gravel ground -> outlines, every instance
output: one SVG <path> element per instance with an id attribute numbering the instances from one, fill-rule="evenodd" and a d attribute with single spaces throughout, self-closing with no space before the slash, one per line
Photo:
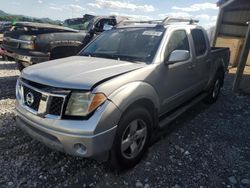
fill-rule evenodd
<path id="1" fill-rule="evenodd" d="M 40 143 L 32 139 L 20 130 L 15 124 L 13 111 L 15 103 L 14 94 L 15 81 L 19 73 L 16 69 L 14 62 L 6 62 L 0 61 L 0 187 L 142 187 L 146 188 L 153 187 L 172 187 L 176 188 L 187 187 L 197 187 L 201 188 L 210 187 L 250 187 L 250 96 L 237 96 L 231 93 L 232 76 L 227 76 L 225 86 L 217 103 L 210 106 L 205 105 L 201 103 L 195 106 L 175 121 L 165 130 L 163 135 L 150 147 L 149 151 L 142 161 L 134 168 L 130 170 L 122 172 L 116 172 L 111 170 L 107 164 L 88 159 L 82 159 L 51 150 Z"/>

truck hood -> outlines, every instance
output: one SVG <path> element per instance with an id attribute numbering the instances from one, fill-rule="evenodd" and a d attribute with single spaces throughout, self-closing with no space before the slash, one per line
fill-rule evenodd
<path id="1" fill-rule="evenodd" d="M 138 64 L 125 61 L 114 60 L 110 59 L 79 56 L 71 57 L 50 61 L 44 63 L 38 64 L 25 68 L 22 72 L 21 77 L 28 80 L 38 83 L 50 86 L 67 89 L 75 89 L 90 90 L 94 87 L 103 82 L 125 73 L 141 68 L 146 66 L 146 64 Z"/>
<path id="2" fill-rule="evenodd" d="M 43 23 L 27 22 L 18 22 L 13 26 L 20 27 L 28 27 L 38 29 L 50 29 L 55 31 L 53 32 L 60 31 L 65 31 L 78 32 L 78 30 L 76 30 L 66 27 L 55 25 Z"/>

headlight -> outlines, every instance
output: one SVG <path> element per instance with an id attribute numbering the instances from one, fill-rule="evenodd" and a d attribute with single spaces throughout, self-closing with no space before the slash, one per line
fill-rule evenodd
<path id="1" fill-rule="evenodd" d="M 20 48 L 23 49 L 28 49 L 32 50 L 35 49 L 34 43 L 33 42 L 29 44 L 20 44 Z"/>
<path id="2" fill-rule="evenodd" d="M 21 40 L 30 41 L 34 41 L 36 37 L 37 36 L 29 35 L 22 35 L 18 38 Z"/>
<path id="3" fill-rule="evenodd" d="M 21 43 L 20 46 L 21 49 L 28 49 L 32 50 L 35 49 L 34 45 L 34 41 L 36 37 L 37 36 L 29 35 L 21 35 L 19 38 L 19 39 L 24 41 L 24 43 Z"/>
<path id="4" fill-rule="evenodd" d="M 16 97 L 17 101 L 21 102 L 22 104 L 23 102 L 23 92 L 24 94 L 23 88 L 21 84 L 19 78 L 16 83 Z"/>
<path id="5" fill-rule="evenodd" d="M 107 99 L 105 95 L 101 93 L 93 94 L 89 92 L 73 92 L 71 95 L 66 108 L 65 115 L 72 116 L 86 116 L 92 112 L 96 109 L 102 104 L 107 100 L 105 99 Z"/>

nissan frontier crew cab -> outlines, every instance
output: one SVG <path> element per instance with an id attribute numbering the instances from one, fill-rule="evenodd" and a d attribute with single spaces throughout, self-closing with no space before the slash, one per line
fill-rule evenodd
<path id="1" fill-rule="evenodd" d="M 16 84 L 16 96 L 17 100 L 16 111 L 16 116 L 17 125 L 34 138 L 52 148 L 72 155 L 103 160 L 109 160 L 114 167 L 121 168 L 128 168 L 137 164 L 145 153 L 152 137 L 170 122 L 198 102 L 202 100 L 208 103 L 212 103 L 216 101 L 223 83 L 224 75 L 227 70 L 229 58 L 229 48 L 210 48 L 206 31 L 201 27 L 196 25 L 193 20 L 167 18 L 161 22 L 157 21 L 123 24 L 109 31 L 104 32 L 89 44 L 76 56 L 51 61 L 25 68 Z M 182 23 L 188 20 L 188 24 Z"/>

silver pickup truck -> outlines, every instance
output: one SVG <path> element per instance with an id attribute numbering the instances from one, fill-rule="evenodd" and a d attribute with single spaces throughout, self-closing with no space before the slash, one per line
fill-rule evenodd
<path id="1" fill-rule="evenodd" d="M 51 61 L 25 68 L 16 84 L 16 96 L 17 100 L 16 111 L 16 123 L 31 136 L 52 148 L 72 155 L 110 161 L 113 166 L 119 168 L 128 168 L 137 164 L 145 153 L 153 136 L 166 125 L 196 103 L 202 100 L 208 103 L 216 102 L 224 80 L 224 75 L 227 70 L 230 53 L 228 48 L 211 48 L 208 39 L 206 32 L 203 28 L 194 24 L 192 20 L 190 24 L 172 24 L 171 18 L 160 22 L 129 23 L 103 33 L 88 45 L 76 56 Z"/>

